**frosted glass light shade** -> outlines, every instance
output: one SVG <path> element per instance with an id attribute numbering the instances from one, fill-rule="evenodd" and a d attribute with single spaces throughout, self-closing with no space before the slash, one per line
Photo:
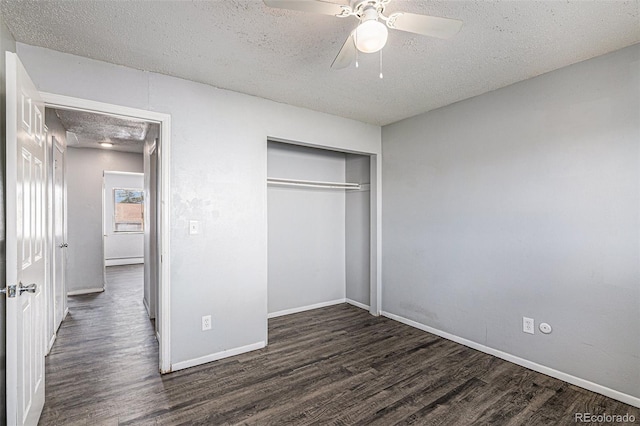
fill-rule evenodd
<path id="1" fill-rule="evenodd" d="M 388 30 L 385 24 L 373 19 L 361 23 L 356 29 L 355 42 L 357 49 L 365 53 L 371 53 L 376 52 L 383 48 L 386 43 L 388 35 Z"/>

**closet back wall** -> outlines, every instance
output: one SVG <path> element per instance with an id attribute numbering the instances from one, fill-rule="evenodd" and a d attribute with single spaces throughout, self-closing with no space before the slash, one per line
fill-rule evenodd
<path id="1" fill-rule="evenodd" d="M 345 299 L 345 190 L 308 188 L 270 185 L 268 189 L 268 313 L 272 314 L 317 304 Z M 269 177 L 307 180 L 345 182 L 345 154 L 341 153 L 268 141 L 267 160 Z"/>

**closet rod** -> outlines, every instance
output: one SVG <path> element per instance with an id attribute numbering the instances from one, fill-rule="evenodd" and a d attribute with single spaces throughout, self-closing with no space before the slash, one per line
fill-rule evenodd
<path id="1" fill-rule="evenodd" d="M 284 185 L 319 188 L 338 189 L 352 189 L 357 190 L 361 187 L 359 183 L 351 183 L 329 182 L 318 181 L 300 180 L 293 179 L 271 178 L 267 178 L 267 183 L 273 185 Z"/>

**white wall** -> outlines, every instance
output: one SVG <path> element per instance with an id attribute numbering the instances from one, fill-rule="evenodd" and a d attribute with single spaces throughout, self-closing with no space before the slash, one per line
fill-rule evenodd
<path id="1" fill-rule="evenodd" d="M 104 242 L 104 257 L 106 266 L 134 264 L 144 263 L 144 230 L 137 232 L 114 232 L 114 215 L 115 211 L 114 196 L 114 189 L 118 188 L 125 189 L 138 189 L 142 191 L 144 188 L 144 173 L 138 173 L 134 174 L 110 171 L 104 171 L 104 204 L 103 229 L 105 237 Z M 143 160 L 141 155 L 139 159 Z"/>
<path id="2" fill-rule="evenodd" d="M 294 309 L 345 298 L 345 190 L 309 188 L 270 185 L 268 191 L 268 314 Z M 339 182 L 345 182 L 345 154 L 341 153 L 274 142 L 269 142 L 267 151 L 268 177 L 279 178 Z"/>
<path id="3" fill-rule="evenodd" d="M 68 147 L 67 152 L 67 180 L 68 236 L 67 291 L 74 293 L 90 290 L 98 290 L 104 288 L 103 275 L 102 207 L 103 170 L 114 170 L 139 173 L 143 171 L 142 154 L 121 152 L 99 149 L 76 148 Z"/>
<path id="4" fill-rule="evenodd" d="M 370 202 L 370 156 L 347 154 L 345 168 L 347 182 L 364 184 L 359 191 L 352 190 L 346 191 L 346 220 L 345 227 L 346 275 L 346 298 L 366 306 L 370 306 L 370 222 L 371 207 Z"/>
<path id="5" fill-rule="evenodd" d="M 635 397 L 640 397 L 640 207 L 640 44 L 412 118 L 383 128 L 383 234 L 383 310 Z M 553 325 L 552 335 L 522 333 L 522 316 Z"/>
<path id="6" fill-rule="evenodd" d="M 268 137 L 336 147 L 358 152 L 380 153 L 380 128 L 358 122 L 158 74 L 144 72 L 18 43 L 18 54 L 39 90 L 171 114 L 172 135 L 171 156 L 171 296 L 172 364 L 181 367 L 192 362 L 204 362 L 209 355 L 265 342 L 267 329 L 267 195 L 266 178 Z M 189 220 L 201 220 L 201 234 L 189 236 L 187 229 Z M 201 316 L 212 314 L 213 330 L 200 332 Z"/>

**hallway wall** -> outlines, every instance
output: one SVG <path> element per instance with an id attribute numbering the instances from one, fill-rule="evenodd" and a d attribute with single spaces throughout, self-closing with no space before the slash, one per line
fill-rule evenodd
<path id="1" fill-rule="evenodd" d="M 145 205 L 144 212 L 145 216 L 144 253 L 145 262 L 144 265 L 144 302 L 150 318 L 156 317 L 158 291 L 158 268 L 161 266 L 158 258 L 158 232 L 159 210 L 157 205 L 158 177 L 158 152 L 159 148 L 156 143 L 159 137 L 159 124 L 151 125 L 144 144 L 143 163 L 144 175 Z M 155 321 L 156 331 L 159 332 L 159 322 Z"/>
<path id="2" fill-rule="evenodd" d="M 104 288 L 103 275 L 102 209 L 103 170 L 143 173 L 143 161 L 142 154 L 95 149 L 68 147 L 67 152 L 67 192 L 68 214 L 68 237 L 67 290 L 68 294 L 79 294 L 100 291 Z"/>

